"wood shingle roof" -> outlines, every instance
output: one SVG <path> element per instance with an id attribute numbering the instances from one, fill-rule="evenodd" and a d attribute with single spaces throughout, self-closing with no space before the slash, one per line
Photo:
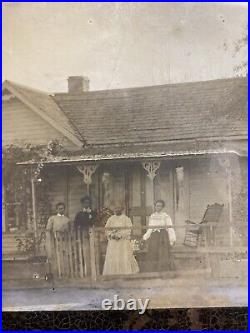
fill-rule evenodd
<path id="1" fill-rule="evenodd" d="M 247 137 L 247 78 L 233 78 L 199 82 L 187 83 L 138 88 L 86 92 L 77 95 L 65 94 L 55 94 L 54 99 L 73 123 L 89 145 L 110 145 L 119 144 L 123 145 L 140 144 L 151 144 L 155 142 L 166 142 L 176 140 L 215 138 L 242 137 Z"/>
<path id="2" fill-rule="evenodd" d="M 241 150 L 245 156 L 246 147 L 242 145 L 247 140 L 247 78 L 232 78 L 207 81 L 134 88 L 99 91 L 92 91 L 75 94 L 62 93 L 51 95 L 7 81 L 4 84 L 22 97 L 55 126 L 59 127 L 68 136 L 77 141 L 79 148 L 79 156 L 89 156 L 89 158 L 96 159 L 115 156 L 134 156 L 138 154 L 142 156 L 157 154 L 177 154 L 192 152 L 216 150 L 226 151 Z"/>

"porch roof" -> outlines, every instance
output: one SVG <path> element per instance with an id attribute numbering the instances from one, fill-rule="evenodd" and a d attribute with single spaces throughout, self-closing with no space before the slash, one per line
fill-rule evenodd
<path id="1" fill-rule="evenodd" d="M 43 161 L 44 164 L 69 164 L 83 162 L 114 161 L 153 159 L 168 158 L 183 158 L 199 156 L 210 154 L 235 154 L 239 156 L 247 156 L 247 143 L 245 140 L 239 141 L 233 141 L 223 142 L 219 141 L 213 142 L 214 141 L 190 140 L 191 141 L 179 142 L 170 142 L 167 144 L 157 144 L 148 146 L 144 145 L 122 146 L 113 146 L 112 149 L 105 147 L 105 145 L 101 146 L 97 149 L 97 147 L 89 147 L 86 149 L 84 154 L 58 156 L 48 157 L 46 161 Z M 40 161 L 31 160 L 25 162 L 17 163 L 20 165 L 29 165 L 36 164 Z"/>

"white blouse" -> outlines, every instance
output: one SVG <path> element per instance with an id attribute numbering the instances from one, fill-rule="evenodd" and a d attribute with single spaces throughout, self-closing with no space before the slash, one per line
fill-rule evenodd
<path id="1" fill-rule="evenodd" d="M 169 235 L 170 244 L 173 245 L 176 241 L 176 235 L 174 229 L 170 227 L 173 225 L 172 222 L 171 218 L 167 213 L 163 212 L 158 213 L 157 211 L 150 216 L 148 226 L 151 227 L 155 226 L 160 228 L 156 228 L 148 229 L 146 233 L 144 234 L 143 239 L 146 240 L 151 237 L 152 232 L 159 231 L 161 230 L 159 229 L 166 229 Z"/>

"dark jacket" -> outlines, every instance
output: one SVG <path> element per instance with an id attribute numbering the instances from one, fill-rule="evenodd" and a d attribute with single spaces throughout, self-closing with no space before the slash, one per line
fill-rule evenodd
<path id="1" fill-rule="evenodd" d="M 87 232 L 89 228 L 94 224 L 96 220 L 97 214 L 94 210 L 90 210 L 92 211 L 90 213 L 81 211 L 77 213 L 75 217 L 74 224 L 76 228 L 81 227 L 79 228 L 86 230 Z"/>

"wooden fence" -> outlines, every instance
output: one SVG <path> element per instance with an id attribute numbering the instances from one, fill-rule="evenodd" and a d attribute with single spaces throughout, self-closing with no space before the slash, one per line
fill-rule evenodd
<path id="1" fill-rule="evenodd" d="M 89 232 L 89 238 L 90 239 L 86 240 L 86 234 L 83 230 L 79 229 L 74 229 L 70 228 L 65 231 L 58 231 L 53 233 L 52 235 L 54 252 L 52 260 L 52 265 L 55 265 L 56 267 L 57 274 L 59 278 L 84 278 L 87 276 L 93 275 L 91 271 L 91 261 L 95 261 L 94 247 L 93 240 L 93 233 Z M 90 258 L 90 262 L 86 262 L 83 258 Z"/>

